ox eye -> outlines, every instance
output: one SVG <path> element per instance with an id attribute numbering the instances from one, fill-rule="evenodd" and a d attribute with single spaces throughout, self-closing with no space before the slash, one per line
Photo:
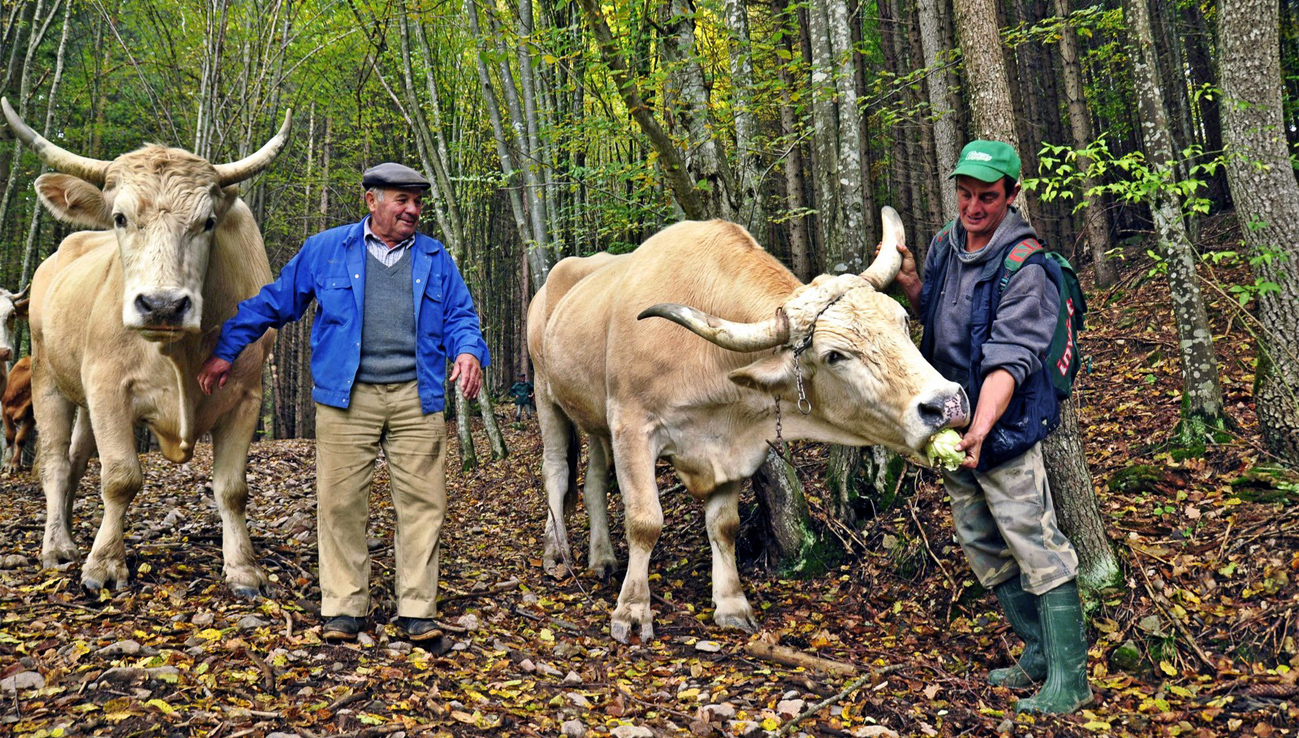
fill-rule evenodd
<path id="1" fill-rule="evenodd" d="M 127 224 L 127 220 L 124 214 L 119 212 L 114 214 L 113 219 L 116 227 L 121 228 L 125 228 Z"/>
<path id="2" fill-rule="evenodd" d="M 213 230 L 216 224 L 216 220 L 214 216 L 209 216 L 204 225 L 204 230 L 209 232 Z"/>
<path id="3" fill-rule="evenodd" d="M 844 354 L 833 350 L 826 353 L 824 357 L 824 362 L 828 365 L 833 365 L 845 360 L 847 358 Z"/>

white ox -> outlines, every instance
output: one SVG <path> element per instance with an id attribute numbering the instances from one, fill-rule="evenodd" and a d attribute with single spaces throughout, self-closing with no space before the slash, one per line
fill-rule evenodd
<path id="1" fill-rule="evenodd" d="M 760 467 L 782 421 L 784 437 L 851 445 L 881 444 L 916 457 L 934 432 L 966 423 L 970 406 L 960 386 L 943 379 L 922 357 L 909 336 L 904 308 L 879 291 L 896 276 L 900 262 L 895 246 L 903 237 L 900 218 L 886 207 L 884 245 L 874 264 L 862 275 L 823 276 L 806 286 L 762 249 L 741 226 L 721 221 L 679 223 L 658 233 L 629 255 L 568 258 L 557 264 L 529 307 L 528 345 L 536 370 L 536 396 L 544 446 L 543 473 L 548 499 L 545 563 L 550 568 L 571 554 L 563 516 L 575 501 L 576 426 L 591 437 L 584 497 L 590 520 L 590 568 L 602 576 L 615 565 L 605 512 L 608 468 L 612 460 L 624 501 L 629 562 L 610 628 L 612 637 L 626 643 L 635 625 L 642 641 L 653 637 L 648 566 L 664 520 L 655 479 L 655 459 L 668 458 L 691 495 L 704 503 L 712 557 L 712 591 L 717 625 L 752 630 L 756 625 L 737 572 L 734 549 L 740 485 Z M 671 321 L 637 321 L 654 315 Z"/>
<path id="2" fill-rule="evenodd" d="M 124 513 L 144 482 L 132 429 L 141 422 L 153 432 L 166 459 L 180 463 L 191 459 L 197 439 L 211 431 L 213 443 L 213 491 L 222 522 L 225 581 L 237 595 L 255 596 L 267 582 L 255 560 L 245 518 L 247 452 L 260 410 L 262 363 L 275 337 L 270 332 L 240 356 L 224 389 L 208 397 L 200 391 L 195 375 L 215 344 L 222 322 L 272 278 L 259 230 L 236 185 L 262 170 L 275 158 L 287 138 L 291 117 L 288 113 L 279 132 L 262 149 L 240 161 L 216 166 L 186 151 L 149 145 L 111 161 L 90 160 L 57 147 L 24 125 L 6 101 L 0 101 L 12 131 L 58 173 L 41 175 L 35 185 L 42 203 L 62 221 L 104 230 L 75 232 L 34 273 L 29 320 L 33 344 L 32 391 L 39 436 L 40 475 L 48 506 L 41 562 L 47 566 L 79 558 L 71 531 L 72 500 L 91 451 L 99 449 L 104 516 L 82 571 L 82 585 L 89 590 L 125 585 L 128 576 L 123 539 Z"/>
<path id="3" fill-rule="evenodd" d="M 16 321 L 26 315 L 28 301 L 22 297 L 27 292 L 26 288 L 16 293 L 12 293 L 0 287 L 0 394 L 2 394 L 6 386 L 9 362 L 12 361 L 17 349 L 14 345 L 14 330 Z"/>

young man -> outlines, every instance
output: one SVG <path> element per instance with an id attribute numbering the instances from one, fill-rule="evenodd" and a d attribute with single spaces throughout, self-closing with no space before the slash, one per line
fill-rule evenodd
<path id="1" fill-rule="evenodd" d="M 300 318 L 315 299 L 311 362 L 316 405 L 318 533 L 324 639 L 354 640 L 369 610 L 368 500 L 380 447 L 388 460 L 396 519 L 395 556 L 398 627 L 411 639 L 437 651 L 444 647 L 443 634 L 435 625 L 440 533 L 446 512 L 445 473 L 444 379 L 447 356 L 455 357 L 450 377 L 470 399 L 478 393 L 489 354 L 469 292 L 453 261 L 439 242 L 416 232 L 423 196 L 431 184 L 417 172 L 400 164 L 384 163 L 367 170 L 361 178 L 370 215 L 360 222 L 327 230 L 309 239 L 272 284 L 239 305 L 237 314 L 223 325 L 218 345 L 198 375 L 205 393 L 219 389 L 238 354 L 267 330 Z"/>
<path id="2" fill-rule="evenodd" d="M 1059 421 L 1058 401 L 1043 362 L 1056 325 L 1059 297 L 1056 279 L 1040 254 L 1033 256 L 1002 286 L 1000 278 L 1007 255 L 1018 245 L 1038 237 L 1013 206 L 1019 192 L 1020 159 L 1011 146 L 1000 142 L 975 140 L 965 147 L 952 174 L 958 193 L 959 217 L 932 239 L 922 281 L 910 251 L 899 245 L 904 261 L 897 280 L 924 323 L 921 352 L 947 379 L 962 383 L 976 411 L 959 447 L 968 455 L 960 468 L 942 475 L 950 497 L 956 534 L 980 583 L 994 591 L 1016 633 L 1026 642 L 1018 664 L 989 673 L 992 684 L 1025 689 L 1045 680 L 1038 693 L 1015 704 L 1020 712 L 1069 713 L 1092 701 L 1086 673 L 1087 646 L 1076 579 L 1077 553 L 1058 528 L 1039 444 Z"/>

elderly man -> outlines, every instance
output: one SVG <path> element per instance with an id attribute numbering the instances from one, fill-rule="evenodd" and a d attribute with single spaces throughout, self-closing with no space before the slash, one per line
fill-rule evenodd
<path id="1" fill-rule="evenodd" d="M 410 639 L 441 651 L 444 636 L 435 625 L 440 535 L 446 511 L 445 470 L 444 380 L 447 357 L 455 357 L 450 377 L 470 399 L 479 391 L 489 355 L 467 286 L 441 243 L 415 231 L 429 182 L 412 168 L 386 162 L 367 170 L 361 178 L 370 215 L 358 223 L 333 228 L 311 237 L 283 269 L 276 281 L 239 305 L 237 314 L 223 325 L 218 344 L 198 376 L 204 392 L 218 391 L 238 354 L 267 330 L 300 318 L 315 298 L 311 364 L 316 405 L 318 536 L 324 639 L 354 640 L 369 610 L 368 499 L 380 447 L 388 460 L 396 519 L 395 557 L 398 628 Z"/>
<path id="2" fill-rule="evenodd" d="M 1026 642 L 1017 664 L 989 673 L 993 685 L 1040 690 L 1015 704 L 1020 712 L 1069 713 L 1092 701 L 1086 670 L 1087 648 L 1077 583 L 1078 554 L 1058 527 L 1043 462 L 1041 442 L 1059 421 L 1058 403 L 1044 359 L 1058 319 L 1060 271 L 1038 251 L 1037 233 L 1021 218 L 1013 205 L 1020 191 L 1020 159 L 1012 147 L 1003 142 L 975 140 L 966 145 L 950 178 L 955 180 L 959 216 L 931 241 L 922 280 L 908 249 L 898 246 L 905 259 L 896 280 L 920 315 L 925 329 L 920 351 L 947 378 L 963 385 L 976 411 L 959 447 L 967 456 L 959 468 L 942 473 L 950 497 L 956 535 L 980 583 L 994 591 L 1016 633 Z M 1009 257 L 1024 262 L 1011 278 L 1003 265 Z"/>

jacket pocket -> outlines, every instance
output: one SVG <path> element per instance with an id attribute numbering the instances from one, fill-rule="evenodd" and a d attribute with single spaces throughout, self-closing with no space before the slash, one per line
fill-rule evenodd
<path id="1" fill-rule="evenodd" d="M 422 334 L 432 336 L 441 336 L 444 322 L 444 296 L 440 280 L 436 279 L 431 276 L 424 290 L 424 298 L 420 307 L 419 330 Z"/>
<path id="2" fill-rule="evenodd" d="M 324 277 L 318 281 L 316 295 L 320 308 L 320 313 L 317 317 L 327 323 L 334 324 L 345 324 L 356 312 L 356 307 L 352 284 L 352 279 L 347 276 Z"/>

